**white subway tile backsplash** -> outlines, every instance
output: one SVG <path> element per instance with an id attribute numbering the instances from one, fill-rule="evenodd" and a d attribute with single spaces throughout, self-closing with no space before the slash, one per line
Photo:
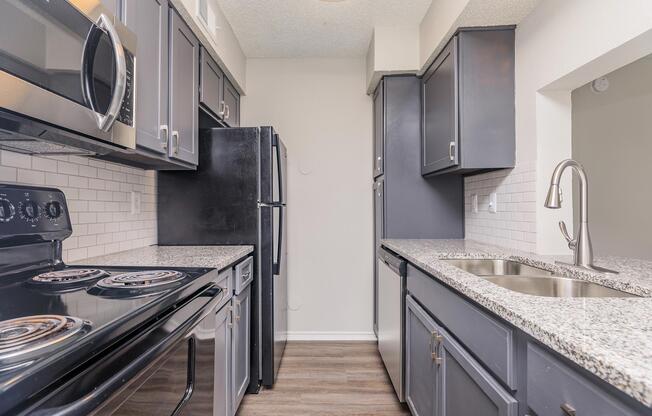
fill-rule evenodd
<path id="1" fill-rule="evenodd" d="M 536 193 L 532 191 L 536 185 L 536 167 L 534 163 L 520 165 L 513 169 L 497 171 L 471 176 L 465 178 L 465 220 L 466 238 L 478 241 L 532 252 L 536 252 Z M 490 193 L 496 193 L 498 202 L 498 213 L 489 213 L 489 197 Z M 478 195 L 478 213 L 473 212 L 471 208 L 471 196 L 474 194 Z"/>
<path id="2" fill-rule="evenodd" d="M 73 225 L 73 235 L 64 241 L 64 260 L 69 262 L 99 255 L 156 244 L 156 210 L 155 203 L 156 187 L 155 172 L 139 169 L 79 156 L 56 156 L 38 157 L 4 151 L 0 151 L 0 182 L 44 186 L 51 186 L 61 189 L 65 194 L 69 205 L 71 221 Z M 130 214 L 130 193 L 133 189 L 142 193 L 141 214 Z"/>

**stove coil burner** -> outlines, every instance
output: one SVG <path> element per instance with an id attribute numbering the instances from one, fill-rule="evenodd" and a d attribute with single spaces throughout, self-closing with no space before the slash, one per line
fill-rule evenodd
<path id="1" fill-rule="evenodd" d="M 35 282 L 53 284 L 65 284 L 81 282 L 105 277 L 109 275 L 106 271 L 99 269 L 67 269 L 65 270 L 55 271 L 43 273 L 36 276 L 32 279 Z"/>
<path id="2" fill-rule="evenodd" d="M 126 273 L 110 276 L 98 281 L 97 286 L 106 289 L 141 289 L 154 288 L 175 283 L 185 278 L 187 274 L 176 271 L 168 270 L 155 270 L 151 271 L 143 271 Z"/>
<path id="3" fill-rule="evenodd" d="M 0 321 L 0 370 L 16 362 L 29 360 L 43 354 L 60 343 L 90 326 L 90 322 L 74 317 L 55 315 L 38 315 L 36 316 L 23 317 L 4 321 Z"/>

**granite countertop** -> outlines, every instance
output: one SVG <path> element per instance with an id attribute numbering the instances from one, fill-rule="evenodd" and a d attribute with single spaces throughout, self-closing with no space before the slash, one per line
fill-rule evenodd
<path id="1" fill-rule="evenodd" d="M 242 246 L 151 246 L 119 252 L 102 256 L 84 259 L 74 263 L 79 264 L 102 266 L 142 266 L 165 267 L 201 267 L 223 269 L 254 251 L 253 246 L 244 245 Z"/>
<path id="2" fill-rule="evenodd" d="M 569 261 L 569 257 L 540 256 L 466 240 L 408 240 L 388 239 L 381 243 L 407 260 L 496 314 L 541 342 L 647 406 L 652 407 L 652 318 L 652 262 L 614 257 L 599 258 L 595 261 L 600 266 L 619 271 L 618 275 L 593 273 L 569 266 L 555 265 L 555 260 Z M 642 296 L 623 298 L 555 298 L 528 295 L 506 289 L 441 261 L 447 258 L 497 258 L 510 259 L 553 271 L 563 275 L 591 281 Z"/>

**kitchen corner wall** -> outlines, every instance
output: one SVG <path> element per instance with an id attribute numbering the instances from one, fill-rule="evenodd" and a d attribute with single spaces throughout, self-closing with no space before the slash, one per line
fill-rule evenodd
<path id="1" fill-rule="evenodd" d="M 60 156 L 38 157 L 4 151 L 0 151 L 0 183 L 14 183 L 37 186 L 47 186 L 61 189 L 65 194 L 68 203 L 73 229 L 73 235 L 64 241 L 64 261 L 71 262 L 90 257 L 156 244 L 156 208 L 155 204 L 156 186 L 155 172 L 120 165 L 85 157 L 71 156 Z M 141 213 L 131 214 L 130 195 L 132 191 L 141 192 Z"/>
<path id="2" fill-rule="evenodd" d="M 536 251 L 536 187 L 536 163 L 522 163 L 515 168 L 471 176 L 465 178 L 465 230 L 466 238 L 481 242 L 532 252 Z M 489 212 L 489 203 L 490 193 L 497 193 L 497 213 Z M 475 193 L 478 197 L 478 213 L 472 211 L 472 197 Z"/>
<path id="3" fill-rule="evenodd" d="M 373 291 L 372 268 L 373 263 L 372 156 L 372 102 L 366 91 L 365 58 L 335 59 L 306 58 L 302 59 L 249 59 L 247 63 L 247 95 L 242 98 L 242 114 L 243 126 L 273 125 L 286 145 L 288 153 L 288 220 L 289 338 L 307 340 L 375 339 L 372 331 Z"/>

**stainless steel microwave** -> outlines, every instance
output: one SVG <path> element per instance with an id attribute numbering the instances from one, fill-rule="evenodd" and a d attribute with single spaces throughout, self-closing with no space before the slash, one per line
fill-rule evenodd
<path id="1" fill-rule="evenodd" d="M 118 150 L 135 149 L 135 92 L 136 36 L 99 0 L 0 0 L 0 148 L 27 153 L 66 154 L 103 154 Z"/>

